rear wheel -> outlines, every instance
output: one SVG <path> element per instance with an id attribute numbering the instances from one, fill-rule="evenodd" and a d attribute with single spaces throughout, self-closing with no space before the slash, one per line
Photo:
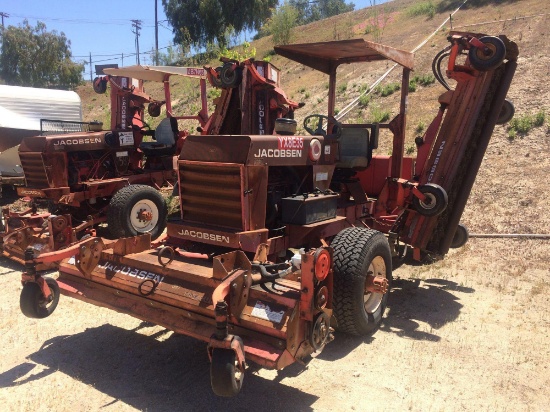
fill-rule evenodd
<path id="1" fill-rule="evenodd" d="M 156 239 L 163 232 L 166 226 L 167 210 L 167 206 L 165 201 L 161 194 L 156 190 L 149 186 L 136 184 L 125 187 L 119 190 L 112 198 L 109 205 L 107 220 L 111 234 L 116 237 L 130 237 L 150 232 L 152 239 Z"/>
<path id="2" fill-rule="evenodd" d="M 49 300 L 45 298 L 39 285 L 34 282 L 26 282 L 20 296 L 20 308 L 22 312 L 26 317 L 39 319 L 48 317 L 55 309 L 59 301 L 60 293 L 59 287 L 55 279 L 51 278 L 44 278 L 52 294 Z"/>
<path id="3" fill-rule="evenodd" d="M 364 228 L 348 228 L 341 231 L 334 239 L 331 245 L 334 251 L 334 281 L 333 306 L 337 330 L 356 335 L 365 335 L 372 334 L 380 325 L 385 310 L 392 281 L 391 251 L 387 240 L 381 232 Z M 385 293 L 373 290 L 372 286 L 375 281 L 386 283 L 387 289 Z"/>
<path id="4" fill-rule="evenodd" d="M 231 397 L 237 395 L 240 391 L 242 386 L 244 375 L 240 370 L 237 364 L 237 358 L 234 350 L 228 349 L 214 348 L 212 352 L 212 359 L 210 371 L 211 373 L 211 385 L 213 390 L 216 395 L 226 397 Z"/>

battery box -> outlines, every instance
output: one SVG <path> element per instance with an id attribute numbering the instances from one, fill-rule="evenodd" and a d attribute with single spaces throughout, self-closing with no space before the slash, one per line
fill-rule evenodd
<path id="1" fill-rule="evenodd" d="M 305 225 L 334 218 L 336 214 L 338 195 L 334 194 L 313 193 L 299 195 L 282 199 L 282 220 L 284 224 Z"/>

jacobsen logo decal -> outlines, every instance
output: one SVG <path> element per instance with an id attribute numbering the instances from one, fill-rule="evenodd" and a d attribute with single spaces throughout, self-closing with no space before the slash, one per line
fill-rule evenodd
<path id="1" fill-rule="evenodd" d="M 437 168 L 443 149 L 445 145 L 446 141 L 443 141 L 440 146 L 436 155 L 434 162 L 427 180 L 428 182 L 432 182 L 431 181 Z"/>
<path id="2" fill-rule="evenodd" d="M 214 241 L 222 243 L 230 243 L 230 240 L 228 236 L 224 236 L 222 235 L 205 232 L 201 232 L 192 230 L 183 229 L 178 232 L 179 235 L 192 237 L 194 238 L 207 240 Z"/>
<path id="3" fill-rule="evenodd" d="M 128 101 L 126 96 L 122 96 L 121 101 L 121 127 L 122 129 L 126 129 L 126 121 Z M 123 89 L 127 88 L 128 86 L 128 78 L 124 77 L 121 80 L 121 85 Z"/>
<path id="4" fill-rule="evenodd" d="M 43 192 L 38 190 L 21 189 L 20 191 L 20 195 L 33 196 L 45 196 Z"/>
<path id="5" fill-rule="evenodd" d="M 105 262 L 100 262 L 98 265 L 99 268 L 103 269 L 107 272 L 108 271 L 110 275 L 114 276 L 117 274 L 133 277 L 140 279 L 148 279 L 153 281 L 157 284 L 159 284 L 164 280 L 164 276 L 161 276 L 149 271 L 136 269 L 129 266 L 112 264 L 113 263 Z"/>
<path id="6" fill-rule="evenodd" d="M 89 138 L 69 139 L 57 140 L 53 142 L 53 145 L 56 146 L 75 145 L 86 144 L 102 143 L 102 139 L 98 137 L 94 138 Z"/>
<path id="7" fill-rule="evenodd" d="M 278 136 L 278 149 L 258 149 L 258 152 L 254 154 L 254 157 L 259 158 L 281 158 L 285 157 L 292 158 L 298 158 L 302 157 L 302 150 L 304 146 L 304 141 L 302 137 L 286 136 Z"/>

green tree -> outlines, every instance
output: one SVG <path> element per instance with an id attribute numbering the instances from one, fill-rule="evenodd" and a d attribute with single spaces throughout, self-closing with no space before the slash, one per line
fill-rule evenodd
<path id="1" fill-rule="evenodd" d="M 222 47 L 227 47 L 227 30 L 232 29 L 238 34 L 245 30 L 258 30 L 272 12 L 274 7 L 278 4 L 278 0 L 162 0 L 166 15 L 173 28 L 174 41 L 179 44 L 191 44 L 201 47 L 215 41 Z"/>
<path id="2" fill-rule="evenodd" d="M 31 27 L 26 19 L 22 25 L 9 27 L 0 31 L 1 46 L 0 63 L 0 77 L 9 85 L 55 88 L 73 88 L 82 82 L 83 64 L 77 64 L 71 60 L 70 42 L 62 31 L 59 35 L 56 30 L 48 32 L 44 23 L 38 21 L 36 27 Z"/>
<path id="3" fill-rule="evenodd" d="M 344 0 L 319 0 L 314 2 L 309 0 L 289 0 L 289 3 L 298 10 L 298 24 L 306 24 L 315 21 L 324 19 L 347 12 L 353 11 L 355 7 L 355 3 L 348 3 Z"/>
<path id="4" fill-rule="evenodd" d="M 282 45 L 289 44 L 291 39 L 292 30 L 297 24 L 299 12 L 295 7 L 285 1 L 285 3 L 274 12 L 272 17 L 268 21 L 266 25 L 267 27 L 267 32 L 271 33 L 273 42 L 276 45 Z"/>

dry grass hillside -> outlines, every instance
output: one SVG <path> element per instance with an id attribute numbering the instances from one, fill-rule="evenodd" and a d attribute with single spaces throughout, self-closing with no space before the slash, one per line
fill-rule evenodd
<path id="1" fill-rule="evenodd" d="M 452 251 L 442 260 L 430 265 L 400 265 L 394 269 L 395 282 L 381 330 L 365 340 L 340 334 L 305 368 L 297 364 L 280 372 L 249 368 L 241 394 L 233 399 L 220 399 L 211 394 L 205 344 L 121 314 L 63 297 L 56 312 L 46 320 L 27 320 L 19 311 L 20 267 L 0 259 L 1 314 L 0 403 L 8 411 L 64 411 L 85 410 L 126 411 L 249 411 L 254 410 L 297 411 L 550 411 L 550 304 L 545 294 L 550 292 L 550 240 L 472 238 L 464 247 Z M 550 197 L 542 185 L 550 172 L 550 50 L 546 38 L 550 33 L 548 0 L 492 1 L 468 1 L 470 6 L 453 15 L 453 28 L 496 35 L 504 34 L 519 44 L 519 66 L 508 96 L 515 103 L 517 120 L 513 127 L 497 125 L 462 220 L 472 233 L 550 233 Z M 434 16 L 416 15 L 410 10 L 425 2 L 397 0 L 377 8 L 361 10 L 296 29 L 294 42 L 304 42 L 362 37 L 410 51 L 439 26 L 460 2 L 453 0 L 434 1 Z M 326 112 L 326 77 L 274 55 L 271 61 L 282 69 L 282 86 L 295 100 L 306 102 L 301 115 Z M 409 147 L 415 135 L 430 122 L 437 109 L 437 96 L 445 90 L 436 83 L 420 86 L 410 95 L 407 137 Z M 343 107 L 387 69 L 386 64 L 374 65 L 366 72 L 352 65 L 340 69 L 338 109 Z M 445 45 L 449 23 L 415 54 L 417 76 L 429 74 L 432 57 Z M 375 96 L 365 107 L 353 111 L 347 119 L 370 119 L 379 111 L 397 112 L 397 95 Z M 94 94 L 89 85 L 80 89 L 86 120 L 106 118 L 107 97 Z M 272 47 L 269 37 L 255 42 L 258 59 L 268 55 Z M 183 108 L 193 91 L 192 86 L 177 85 L 175 89 Z M 385 25 L 382 32 L 372 33 L 374 17 Z M 384 86 L 396 81 L 391 75 Z"/>

